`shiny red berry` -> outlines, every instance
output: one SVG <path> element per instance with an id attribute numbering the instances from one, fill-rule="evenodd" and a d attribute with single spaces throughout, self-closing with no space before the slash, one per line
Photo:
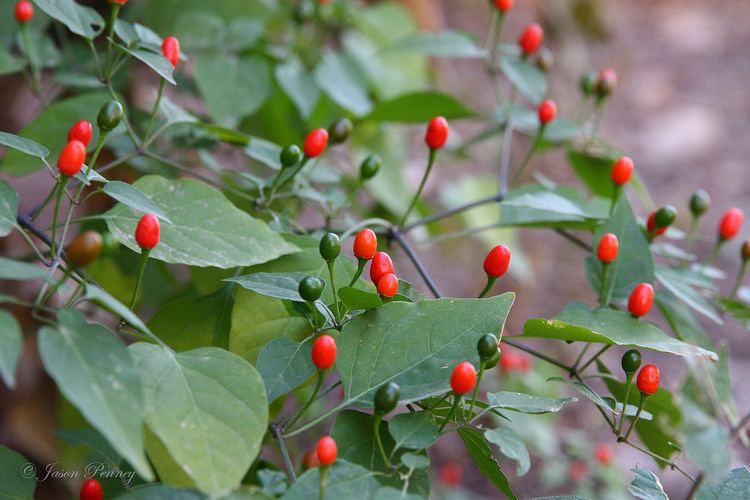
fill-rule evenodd
<path id="1" fill-rule="evenodd" d="M 164 38 L 161 46 L 164 57 L 169 60 L 173 67 L 176 67 L 179 61 L 180 53 L 180 45 L 179 40 L 173 36 L 169 36 Z"/>
<path id="2" fill-rule="evenodd" d="M 545 125 L 555 119 L 557 112 L 557 107 L 555 101 L 548 99 L 542 102 L 538 108 L 538 117 L 541 124 Z"/>
<path id="3" fill-rule="evenodd" d="M 337 349 L 335 340 L 330 336 L 326 335 L 322 335 L 315 340 L 312 347 L 311 356 L 312 360 L 316 367 L 323 370 L 329 368 L 334 364 L 336 357 Z"/>
<path id="4" fill-rule="evenodd" d="M 631 158 L 627 156 L 622 156 L 614 164 L 611 171 L 611 178 L 614 184 L 618 186 L 621 186 L 627 183 L 631 178 L 634 168 L 634 164 Z"/>
<path id="5" fill-rule="evenodd" d="M 647 230 L 650 234 L 657 235 L 663 235 L 666 231 L 668 226 L 661 227 L 657 228 L 655 227 L 656 211 L 652 211 L 649 215 L 647 222 Z"/>
<path id="6" fill-rule="evenodd" d="M 458 462 L 448 462 L 439 468 L 439 479 L 445 486 L 453 488 L 458 486 L 462 483 L 463 477 L 463 468 Z"/>
<path id="7" fill-rule="evenodd" d="M 86 155 L 86 147 L 80 140 L 73 140 L 68 142 L 61 152 L 58 161 L 58 167 L 61 173 L 68 176 L 72 176 L 78 173 L 81 169 L 84 163 Z"/>
<path id="8" fill-rule="evenodd" d="M 628 305 L 628 310 L 633 316 L 640 317 L 645 316 L 652 307 L 654 295 L 653 287 L 647 283 L 641 283 L 635 287 L 629 298 Z"/>
<path id="9" fill-rule="evenodd" d="M 611 463 L 613 457 L 613 453 L 611 449 L 608 445 L 602 443 L 597 447 L 595 456 L 597 461 L 602 465 L 607 465 Z"/>
<path id="10" fill-rule="evenodd" d="M 79 495 L 80 500 L 103 500 L 103 490 L 101 484 L 95 479 L 91 478 L 86 480 L 83 484 L 80 490 Z"/>
<path id="11" fill-rule="evenodd" d="M 471 391 L 475 385 L 477 377 L 476 371 L 473 365 L 467 361 L 463 361 L 455 367 L 452 373 L 450 381 L 452 390 L 459 395 L 465 394 Z"/>
<path id="12" fill-rule="evenodd" d="M 337 446 L 335 440 L 329 436 L 324 436 L 317 442 L 316 451 L 319 463 L 324 466 L 329 466 L 336 460 L 338 451 L 337 450 Z"/>
<path id="13" fill-rule="evenodd" d="M 449 128 L 447 120 L 443 116 L 439 116 L 432 119 L 428 124 L 425 135 L 425 143 L 432 149 L 441 149 L 445 144 L 449 134 Z"/>
<path id="14" fill-rule="evenodd" d="M 319 128 L 310 132 L 304 140 L 303 149 L 306 156 L 313 158 L 322 154 L 326 149 L 328 142 L 328 131 L 323 128 Z"/>
<path id="15" fill-rule="evenodd" d="M 637 379 L 637 385 L 639 390 L 643 393 L 649 395 L 653 394 L 658 390 L 659 386 L 660 374 L 659 369 L 654 365 L 650 364 L 643 367 L 638 374 Z"/>
<path id="16" fill-rule="evenodd" d="M 374 257 L 377 250 L 377 235 L 370 229 L 363 229 L 356 235 L 353 247 L 354 255 L 358 258 L 368 260 Z"/>
<path id="17" fill-rule="evenodd" d="M 80 120 L 73 125 L 69 130 L 68 137 L 68 141 L 77 140 L 81 142 L 86 146 L 89 145 L 92 138 L 92 125 L 90 121 L 84 120 Z"/>
<path id="18" fill-rule="evenodd" d="M 395 272 L 394 266 L 390 257 L 387 253 L 382 251 L 374 254 L 370 266 L 370 276 L 373 283 L 377 285 L 380 279 L 386 274 Z"/>
<path id="19" fill-rule="evenodd" d="M 137 225 L 135 233 L 135 239 L 141 249 L 152 249 L 159 243 L 160 237 L 160 222 L 156 215 L 152 213 L 149 213 L 142 216 Z"/>
<path id="20" fill-rule="evenodd" d="M 34 9 L 32 3 L 27 0 L 21 0 L 16 3 L 14 12 L 16 20 L 20 23 L 24 23 L 30 21 L 33 17 L 34 13 Z"/>
<path id="21" fill-rule="evenodd" d="M 512 9 L 512 8 L 514 4 L 514 0 L 494 0 L 494 4 L 496 8 L 502 12 L 507 12 Z"/>
<path id="22" fill-rule="evenodd" d="M 108 0 L 108 2 L 114 4 L 124 5 L 129 1 L 127 0 Z"/>
<path id="23" fill-rule="evenodd" d="M 498 245 L 493 247 L 487 255 L 484 262 L 484 270 L 488 276 L 497 278 L 502 276 L 507 272 L 511 257 L 510 249 L 504 245 Z"/>
<path id="24" fill-rule="evenodd" d="M 525 55 L 536 53 L 535 52 L 539 49 L 542 44 L 544 35 L 542 27 L 537 23 L 532 23 L 526 27 L 518 39 L 518 43 Z"/>
<path id="25" fill-rule="evenodd" d="M 391 273 L 387 273 L 380 278 L 377 285 L 378 293 L 383 296 L 390 298 L 396 295 L 398 291 L 399 286 L 398 279 L 395 274 Z"/>
<path id="26" fill-rule="evenodd" d="M 619 243 L 616 235 L 612 233 L 606 233 L 600 240 L 597 249 L 597 256 L 599 260 L 605 263 L 611 263 L 617 258 L 619 246 Z"/>
<path id="27" fill-rule="evenodd" d="M 720 222 L 718 230 L 720 238 L 723 240 L 728 240 L 734 238 L 739 232 L 743 223 L 744 217 L 743 211 L 738 208 L 731 208 L 725 212 Z"/>

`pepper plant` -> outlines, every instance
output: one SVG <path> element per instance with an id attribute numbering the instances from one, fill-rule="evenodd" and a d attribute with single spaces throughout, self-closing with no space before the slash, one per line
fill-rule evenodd
<path id="1" fill-rule="evenodd" d="M 0 237 L 20 237 L 26 251 L 1 257 L 0 278 L 30 285 L 3 296 L 0 314 L 0 377 L 13 390 L 23 337 L 31 338 L 61 397 L 58 436 L 70 470 L 98 460 L 107 470 L 64 483 L 79 498 L 427 498 L 461 482 L 462 469 L 454 462 L 433 468 L 445 445 L 470 458 L 485 481 L 474 492 L 516 498 L 531 489 L 521 476 L 534 473 L 543 489 L 592 497 L 613 484 L 595 470 L 616 470 L 612 449 L 631 448 L 643 459 L 609 494 L 665 499 L 659 470 L 677 473 L 677 494 L 700 498 L 749 497 L 750 471 L 731 467 L 733 444 L 747 445 L 748 414 L 733 403 L 726 346 L 717 335 L 726 321 L 750 327 L 750 290 L 743 286 L 750 244 L 737 245 L 743 210 L 729 207 L 715 231 L 709 195 L 700 189 L 690 200 L 669 200 L 692 217 L 687 233 L 671 204 L 656 208 L 633 160 L 598 134 L 598 125 L 618 83 L 613 69 L 588 72 L 581 78 L 582 106 L 577 112 L 551 99 L 547 73 L 552 60 L 541 25 L 519 26 L 510 1 L 479 2 L 492 22 L 484 44 L 463 32 L 419 33 L 404 10 L 392 4 L 367 5 L 341 0 L 182 2 L 111 1 L 93 8 L 70 0 L 24 0 L 15 5 L 13 34 L 3 38 L 2 71 L 25 76 L 40 112 L 19 133 L 0 132 L 4 153 L 0 186 Z M 515 298 L 507 283 L 520 249 L 511 235 L 528 227 L 548 229 L 551 237 L 580 248 L 580 267 L 591 287 L 553 317 L 517 318 L 511 332 L 504 327 Z M 497 152 L 496 176 L 473 178 L 485 190 L 475 198 L 439 207 L 424 200 L 450 162 L 471 155 L 477 143 L 490 143 Z M 488 74 L 495 106 L 480 112 L 450 94 L 428 89 L 427 57 L 468 59 Z M 447 297 L 414 246 L 427 237 L 460 239 L 467 253 L 487 243 L 483 268 L 471 258 L 436 265 L 459 266 L 476 293 L 470 297 Z M 579 447 L 555 456 L 532 435 L 556 436 L 564 424 L 552 414 L 574 411 L 598 417 L 609 438 L 586 456 Z M 35 478 L 20 472 L 28 458 L 5 446 L 0 449 L 0 497 L 33 498 Z M 576 178 L 574 185 L 557 185 L 538 171 L 538 156 L 562 149 Z M 12 177 L 34 174 L 45 196 L 30 200 Z M 417 188 L 403 181 L 403 165 L 414 160 L 425 166 Z M 720 251 L 739 254 L 734 268 L 718 269 L 712 264 Z M 685 360 L 685 370 L 657 366 L 667 356 Z M 693 244 L 708 236 L 716 243 L 704 257 Z M 460 135 L 462 120 L 481 125 L 474 136 Z M 556 480 L 552 472 L 567 464 L 570 474 Z M 483 220 L 476 224 L 466 215 L 481 208 Z M 608 367 L 612 350 L 621 364 Z M 536 433 L 542 422 L 554 432 Z M 530 468 L 529 447 L 538 458 Z"/>

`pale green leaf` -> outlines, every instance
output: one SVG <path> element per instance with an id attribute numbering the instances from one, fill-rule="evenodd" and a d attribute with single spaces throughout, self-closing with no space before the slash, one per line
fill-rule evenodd
<path id="1" fill-rule="evenodd" d="M 316 368 L 311 359 L 311 342 L 297 342 L 284 338 L 277 338 L 265 345 L 261 350 L 255 365 L 263 380 L 268 401 L 272 402 L 281 395 L 285 394 L 301 385 L 308 380 L 315 374 Z"/>
<path id="2" fill-rule="evenodd" d="M 12 389 L 15 387 L 16 365 L 21 352 L 22 342 L 22 333 L 19 325 L 14 316 L 7 311 L 0 309 L 0 376 L 7 386 Z"/>
<path id="3" fill-rule="evenodd" d="M 503 455 L 517 462 L 517 466 L 516 473 L 519 477 L 524 475 L 529 471 L 530 465 L 530 460 L 529 453 L 524 443 L 521 439 L 513 430 L 506 426 L 502 426 L 497 428 L 485 431 L 484 436 L 491 443 L 497 445 Z"/>
<path id="4" fill-rule="evenodd" d="M 152 213 L 161 219 L 169 223 L 172 223 L 165 212 L 160 208 L 146 195 L 133 185 L 120 181 L 114 180 L 107 183 L 103 188 L 104 193 L 110 197 L 132 208 L 141 214 Z"/>

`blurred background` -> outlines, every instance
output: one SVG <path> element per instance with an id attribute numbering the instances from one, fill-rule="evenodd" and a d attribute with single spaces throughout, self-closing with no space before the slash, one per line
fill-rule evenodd
<path id="1" fill-rule="evenodd" d="M 702 223 L 698 254 L 705 255 L 713 241 L 716 225 L 724 209 L 734 206 L 750 209 L 750 179 L 746 165 L 750 152 L 746 121 L 750 113 L 750 59 L 746 51 L 750 43 L 750 3 L 740 0 L 696 1 L 688 0 L 518 0 L 504 27 L 504 41 L 513 42 L 528 22 L 539 21 L 545 29 L 545 44 L 555 56 L 550 70 L 550 96 L 557 101 L 561 116 L 575 117 L 582 105 L 578 82 L 583 71 L 611 66 L 619 76 L 619 87 L 605 109 L 600 135 L 632 157 L 656 204 L 671 204 L 678 208 L 677 227 L 686 230 L 689 223 L 688 200 L 695 188 L 708 190 L 714 203 Z M 474 236 L 435 242 L 426 232 L 413 235 L 419 251 L 445 295 L 475 296 L 483 279 L 480 268 L 488 243 L 511 243 L 515 253 L 511 272 L 496 285 L 495 291 L 514 290 L 518 296 L 505 333 L 519 335 L 527 318 L 554 316 L 570 299 L 596 300 L 585 279 L 582 250 L 547 230 L 525 229 L 521 231 L 493 230 Z M 517 480 L 512 461 L 501 461 L 520 497 L 577 492 L 603 498 L 628 497 L 625 489 L 635 465 L 658 469 L 649 457 L 614 443 L 598 414 L 588 405 L 578 405 L 556 417 L 518 417 L 512 425 L 533 453 L 530 473 Z M 31 337 L 27 337 L 15 392 L 0 385 L 0 441 L 43 464 L 55 459 L 61 446 L 51 431 L 58 426 L 61 410 L 54 383 L 44 374 Z M 482 176 L 493 176 L 500 159 L 500 140 L 489 140 L 474 148 L 467 159 L 442 158 L 425 196 L 436 205 L 466 201 L 482 192 Z M 480 41 L 486 38 L 490 19 L 486 2 L 474 0 L 402 0 L 418 26 L 426 30 L 456 29 L 475 34 Z M 474 469 L 460 444 L 446 437 L 432 454 L 437 497 L 454 498 L 492 495 L 492 489 Z M 461 99 L 475 109 L 488 112 L 494 105 L 489 80 L 480 61 L 479 60 L 432 60 L 430 78 L 436 87 Z M 750 392 L 744 388 L 744 377 L 750 375 L 750 345 L 747 332 L 728 320 L 724 326 L 704 325 L 714 338 L 726 340 L 731 353 L 732 388 L 741 415 L 750 411 Z M 0 130 L 18 133 L 39 111 L 38 104 L 20 75 L 0 76 Z M 514 387 L 544 392 L 544 379 L 558 373 L 518 352 L 518 364 L 499 369 L 483 388 Z M 402 127 L 413 145 L 402 163 L 408 189 L 416 188 L 424 166 L 420 127 Z M 533 160 L 540 172 L 556 182 L 575 182 L 562 151 L 539 155 Z M 21 195 L 21 211 L 43 196 L 48 188 L 47 171 L 11 180 Z M 644 362 L 659 362 L 665 387 L 676 391 L 685 369 L 681 360 L 647 353 Z M 136 69 L 127 82 L 129 100 L 150 102 L 157 82 Z M 739 244 L 735 242 L 723 249 L 716 266 L 727 270 L 726 290 L 739 264 Z M 492 208 L 481 208 L 442 225 L 443 232 L 497 216 Z M 683 497 L 689 486 L 679 474 L 665 469 L 660 476 L 668 493 Z M 424 290 L 423 283 L 403 256 L 396 261 L 405 278 Z M 1 239 L 0 254 L 15 255 L 23 250 L 20 238 Z M 171 8 L 153 9 L 150 20 L 168 26 L 170 22 L 154 17 L 177 7 L 175 0 L 151 0 Z M 46 483 L 41 495 L 55 499 L 66 490 L 61 484 Z M 479 127 L 468 121 L 455 124 L 454 133 L 469 137 Z M 737 447 L 732 465 L 748 464 L 750 452 Z M 603 357 L 609 366 L 617 366 L 622 350 L 613 349 Z M 572 362 L 579 349 L 562 344 L 559 355 Z M 520 138 L 510 165 L 518 164 L 527 147 Z M 4 13 L 0 28 L 4 40 L 14 29 Z M 632 197 L 638 216 L 645 217 L 649 210 Z M 0 12 L 11 13 L 13 1 L 0 0 Z M 1 286 L 18 293 L 18 282 Z M 262 115 L 254 128 L 263 136 Z M 545 352 L 557 346 L 536 343 Z M 186 95 L 180 104 L 195 105 Z M 556 431 L 546 425 L 554 418 Z M 97 7 L 104 2 L 81 2 Z M 738 242 L 750 234 L 746 228 Z"/>

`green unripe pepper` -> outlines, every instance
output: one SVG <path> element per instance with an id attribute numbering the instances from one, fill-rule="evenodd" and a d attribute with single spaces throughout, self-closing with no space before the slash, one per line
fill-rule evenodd
<path id="1" fill-rule="evenodd" d="M 322 280 L 314 276 L 306 276 L 300 283 L 298 287 L 298 291 L 303 300 L 310 302 L 315 302 L 321 297 L 324 286 Z"/>
<path id="2" fill-rule="evenodd" d="M 320 255 L 328 262 L 330 262 L 336 259 L 340 253 L 341 249 L 341 245 L 339 237 L 335 234 L 331 232 L 324 234 L 320 241 L 319 246 Z"/>
<path id="3" fill-rule="evenodd" d="M 118 126 L 123 116 L 123 107 L 117 100 L 110 100 L 101 107 L 97 117 L 97 124 L 100 130 L 104 132 L 110 132 Z"/>
<path id="4" fill-rule="evenodd" d="M 389 381 L 378 389 L 373 400 L 376 413 L 383 415 L 389 413 L 397 406 L 400 395 L 399 385 L 391 381 Z"/>

